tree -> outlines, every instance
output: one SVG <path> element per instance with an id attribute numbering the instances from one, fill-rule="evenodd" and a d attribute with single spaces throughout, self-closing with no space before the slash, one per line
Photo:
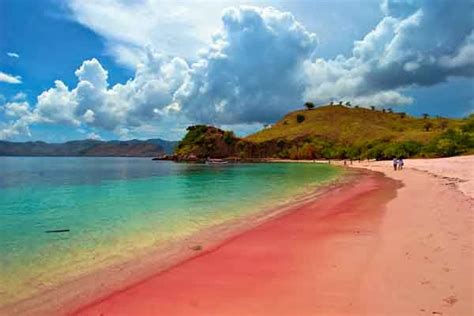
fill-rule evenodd
<path id="1" fill-rule="evenodd" d="M 314 159 L 315 157 L 315 149 L 313 145 L 309 143 L 305 143 L 302 147 L 300 151 L 300 157 L 306 159 Z"/>
<path id="2" fill-rule="evenodd" d="M 345 104 L 346 106 L 351 107 L 351 102 L 349 101 L 348 100 Z"/>
<path id="3" fill-rule="evenodd" d="M 359 105 L 355 105 L 354 108 L 359 109 L 360 108 Z"/>
<path id="4" fill-rule="evenodd" d="M 428 121 L 428 122 L 425 123 L 424 126 L 423 125 L 425 131 L 429 131 L 433 126 L 433 123 L 432 123 Z"/>
<path id="5" fill-rule="evenodd" d="M 439 127 L 441 130 L 445 130 L 448 126 L 448 121 L 445 119 L 441 119 L 441 121 L 439 123 Z"/>
<path id="6" fill-rule="evenodd" d="M 384 107 L 382 110 L 383 113 L 386 113 L 386 109 Z"/>
<path id="7" fill-rule="evenodd" d="M 427 119 L 429 116 L 429 114 L 425 113 L 422 114 L 422 115 L 424 119 Z"/>
<path id="8" fill-rule="evenodd" d="M 406 113 L 402 112 L 400 113 L 399 114 L 402 119 L 406 117 Z"/>
<path id="9" fill-rule="evenodd" d="M 305 116 L 300 114 L 299 113 L 296 117 L 297 123 L 301 123 L 305 120 Z"/>
<path id="10" fill-rule="evenodd" d="M 457 154 L 457 146 L 455 142 L 453 140 L 449 139 L 440 139 L 437 144 L 436 150 L 439 155 L 447 157 L 448 156 L 453 156 Z"/>
<path id="11" fill-rule="evenodd" d="M 225 131 L 223 135 L 223 139 L 226 144 L 231 145 L 237 139 L 232 131 Z"/>
<path id="12" fill-rule="evenodd" d="M 375 106 L 370 106 L 370 109 L 373 111 L 375 111 Z"/>
<path id="13" fill-rule="evenodd" d="M 315 107 L 314 103 L 310 102 L 307 102 L 304 104 L 308 111 L 309 110 L 310 110 L 314 108 Z"/>
<path id="14" fill-rule="evenodd" d="M 387 110 L 389 113 L 393 113 L 393 109 L 392 108 L 388 108 L 388 110 Z"/>
<path id="15" fill-rule="evenodd" d="M 330 104 L 332 107 L 334 105 L 334 101 L 331 101 Z"/>
<path id="16" fill-rule="evenodd" d="M 339 101 L 339 105 L 343 105 L 343 101 Z"/>

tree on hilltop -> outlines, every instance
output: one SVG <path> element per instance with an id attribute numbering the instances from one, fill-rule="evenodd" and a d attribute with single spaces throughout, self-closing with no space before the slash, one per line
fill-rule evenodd
<path id="1" fill-rule="evenodd" d="M 314 103 L 310 102 L 307 102 L 303 105 L 308 109 L 306 110 L 310 110 L 314 108 L 315 107 Z"/>

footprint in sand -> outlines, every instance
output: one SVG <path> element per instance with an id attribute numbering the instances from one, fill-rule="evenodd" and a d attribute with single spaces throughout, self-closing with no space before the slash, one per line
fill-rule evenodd
<path id="1" fill-rule="evenodd" d="M 449 268 L 445 267 L 444 267 L 441 269 L 445 272 L 449 272 L 451 270 Z"/>

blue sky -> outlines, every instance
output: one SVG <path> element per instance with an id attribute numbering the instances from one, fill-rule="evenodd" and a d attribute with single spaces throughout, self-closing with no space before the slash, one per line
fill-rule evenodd
<path id="1" fill-rule="evenodd" d="M 413 0 L 355 1 L 164 1 L 152 0 L 130 1 L 111 0 L 99 1 L 67 0 L 0 0 L 0 139 L 60 141 L 85 138 L 120 139 L 158 137 L 168 139 L 180 139 L 187 125 L 197 123 L 213 124 L 236 131 L 241 135 L 255 131 L 264 124 L 273 122 L 289 111 L 299 108 L 307 99 L 319 104 L 334 100 L 348 100 L 364 106 L 390 107 L 416 115 L 423 113 L 453 117 L 466 116 L 474 111 L 473 79 L 474 63 L 473 1 Z"/>

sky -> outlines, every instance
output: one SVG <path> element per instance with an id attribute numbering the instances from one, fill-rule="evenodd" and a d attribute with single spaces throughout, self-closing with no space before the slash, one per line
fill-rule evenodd
<path id="1" fill-rule="evenodd" d="M 34 141 L 61 142 L 76 139 L 139 139 L 156 138 L 179 140 L 191 124 L 210 124 L 233 130 L 241 136 L 257 131 L 265 124 L 275 122 L 288 112 L 301 108 L 307 100 L 321 105 L 331 101 L 350 101 L 354 105 L 389 108 L 415 115 L 426 113 L 448 117 L 464 117 L 474 112 L 474 0 L 306 0 L 244 1 L 82 0 L 0 0 L 0 139 L 16 141 Z"/>

